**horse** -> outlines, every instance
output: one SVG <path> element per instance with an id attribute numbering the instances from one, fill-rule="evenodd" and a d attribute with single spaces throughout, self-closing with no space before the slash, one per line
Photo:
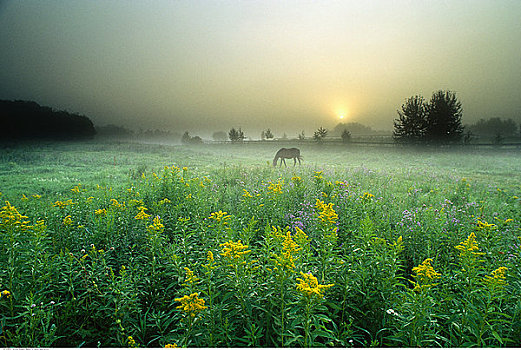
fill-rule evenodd
<path id="1" fill-rule="evenodd" d="M 300 166 L 302 158 L 300 154 L 300 150 L 297 148 L 291 148 L 287 149 L 285 148 L 281 148 L 276 154 L 273 161 L 273 166 L 276 166 L 279 158 L 281 159 L 280 164 L 281 167 L 283 161 L 286 167 L 287 166 L 285 160 L 285 159 L 289 159 L 293 158 L 294 160 L 294 166 L 296 165 L 296 161 L 298 160 Z"/>

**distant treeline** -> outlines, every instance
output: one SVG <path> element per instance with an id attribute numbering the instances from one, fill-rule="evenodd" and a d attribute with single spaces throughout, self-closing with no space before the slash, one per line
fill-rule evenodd
<path id="1" fill-rule="evenodd" d="M 74 113 L 63 111 L 55 110 L 49 107 L 41 106 L 38 103 L 30 101 L 16 101 L 0 100 L 0 140 L 4 141 L 15 140 L 35 140 L 39 139 L 60 140 L 67 140 L 92 138 L 96 133 L 93 123 L 88 117 Z"/>
<path id="2" fill-rule="evenodd" d="M 103 126 L 96 126 L 97 134 L 97 138 L 125 139 L 140 140 L 142 139 L 147 140 L 162 141 L 179 142 L 181 138 L 181 134 L 177 132 L 173 132 L 169 130 L 152 129 L 144 130 L 140 129 L 136 131 L 123 126 L 116 125 L 112 124 L 108 124 Z"/>

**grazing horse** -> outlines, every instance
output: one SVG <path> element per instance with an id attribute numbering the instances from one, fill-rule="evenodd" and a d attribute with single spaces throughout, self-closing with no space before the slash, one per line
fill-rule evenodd
<path id="1" fill-rule="evenodd" d="M 283 161 L 286 167 L 287 166 L 285 160 L 285 159 L 289 159 L 293 158 L 294 160 L 294 167 L 296 164 L 297 158 L 300 166 L 302 158 L 300 154 L 300 150 L 297 148 L 291 148 L 287 149 L 285 148 L 281 148 L 276 154 L 273 161 L 273 166 L 276 166 L 279 158 L 281 159 L 280 164 L 281 167 Z"/>

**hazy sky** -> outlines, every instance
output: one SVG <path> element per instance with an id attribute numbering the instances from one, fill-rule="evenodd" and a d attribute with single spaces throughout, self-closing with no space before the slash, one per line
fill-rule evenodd
<path id="1" fill-rule="evenodd" d="M 455 90 L 464 107 L 464 124 L 481 118 L 496 117 L 521 119 L 521 0 L 373 1 L 266 1 L 158 1 L 35 0 L 13 1 L 0 0 L 0 99 L 33 100 L 41 104 L 87 115 L 99 126 L 110 123 L 145 128 L 167 128 L 204 134 L 239 126 L 251 137 L 258 138 L 262 129 L 270 127 L 276 136 L 285 132 L 294 137 L 303 129 L 309 137 L 320 126 L 332 128 L 341 121 L 356 121 L 378 129 L 391 129 L 396 112 L 407 97 L 417 94 L 429 98 L 436 89 Z"/>

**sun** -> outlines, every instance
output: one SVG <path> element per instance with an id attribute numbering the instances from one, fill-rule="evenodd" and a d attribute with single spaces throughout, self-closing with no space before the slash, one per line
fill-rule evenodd
<path id="1" fill-rule="evenodd" d="M 345 118 L 345 114 L 339 114 L 338 117 L 341 121 L 342 120 Z"/>

